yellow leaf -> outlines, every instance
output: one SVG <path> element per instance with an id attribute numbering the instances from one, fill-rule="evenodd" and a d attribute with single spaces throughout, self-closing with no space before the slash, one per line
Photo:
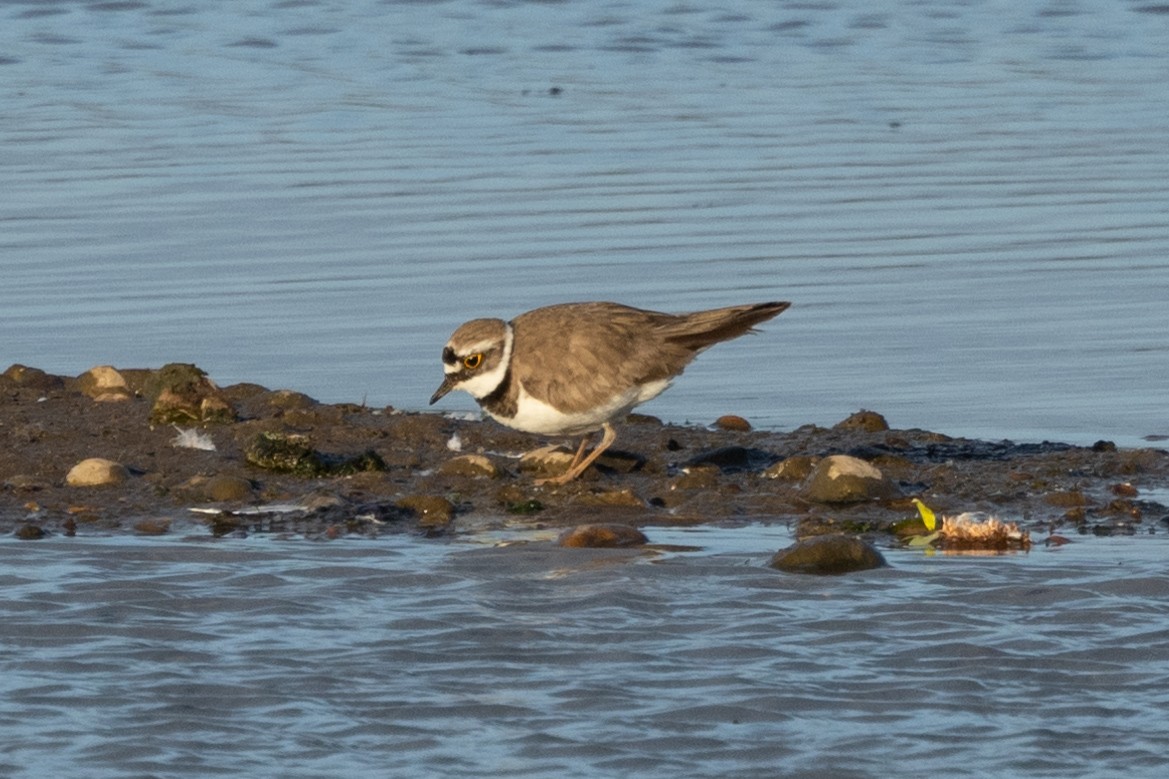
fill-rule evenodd
<path id="1" fill-rule="evenodd" d="M 927 530 L 934 531 L 936 526 L 936 518 L 934 512 L 921 501 L 915 497 L 912 501 L 917 508 L 924 524 Z"/>

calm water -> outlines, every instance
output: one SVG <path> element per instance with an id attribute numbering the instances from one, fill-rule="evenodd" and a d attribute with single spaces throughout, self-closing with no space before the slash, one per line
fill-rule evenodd
<path id="1" fill-rule="evenodd" d="M 1163 777 L 1169 765 L 1169 654 L 1169 582 L 1166 538 L 1094 540 L 1019 557 L 947 558 L 895 551 L 890 569 L 839 578 L 799 577 L 766 569 L 768 553 L 789 542 L 782 528 L 748 526 L 681 531 L 649 528 L 652 541 L 701 545 L 702 551 L 649 555 L 561 550 L 544 541 L 496 549 L 470 540 L 446 544 L 404 538 L 356 541 L 58 539 L 34 544 L 0 540 L 0 773 L 9 777 L 405 776 L 675 777 L 1096 776 Z"/>
<path id="2" fill-rule="evenodd" d="M 436 355 L 449 332 L 466 317 L 517 312 L 554 301 L 602 298 L 673 311 L 780 297 L 796 304 L 759 337 L 712 350 L 647 411 L 674 421 L 706 422 L 731 410 L 773 429 L 836 421 L 862 406 L 884 412 L 894 425 L 995 438 L 1139 441 L 1169 431 L 1165 388 L 1169 383 L 1169 19 L 1164 5 L 1135 0 L 1101 4 L 1084 0 L 686 3 L 396 2 L 0 2 L 0 330 L 0 362 L 22 362 L 73 375 L 102 362 L 132 367 L 193 360 L 224 384 L 245 380 L 306 391 L 321 399 L 422 408 L 440 376 Z M 472 409 L 465 396 L 444 407 Z"/>
<path id="3" fill-rule="evenodd" d="M 223 384 L 249 380 L 322 398 L 421 409 L 439 379 L 438 348 L 461 320 L 565 300 L 607 298 L 670 311 L 777 298 L 796 302 L 761 335 L 712 350 L 647 411 L 682 423 L 736 411 L 769 428 L 835 422 L 861 406 L 883 411 L 894 425 L 978 436 L 1134 444 L 1169 431 L 1169 11 L 1144 0 L 978 2 L 250 2 L 0 2 L 0 359 L 73 375 L 102 362 L 131 368 L 192 360 Z M 1094 540 L 1019 557 L 946 559 L 894 552 L 892 569 L 834 580 L 783 576 L 763 566 L 787 531 L 755 527 L 650 532 L 657 543 L 694 543 L 703 550 L 652 557 L 560 551 L 541 541 L 495 549 L 478 536 L 443 545 L 404 538 L 322 544 L 275 540 L 0 539 L 0 775 L 17 777 L 396 776 L 1164 776 L 1169 749 L 1169 585 L 1165 538 Z"/>

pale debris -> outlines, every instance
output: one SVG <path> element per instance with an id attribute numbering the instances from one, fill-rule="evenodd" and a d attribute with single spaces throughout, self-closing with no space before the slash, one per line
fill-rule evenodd
<path id="1" fill-rule="evenodd" d="M 179 432 L 172 440 L 172 446 L 180 448 L 188 448 L 209 451 L 215 451 L 217 447 L 209 435 L 195 428 L 187 429 L 179 428 L 177 425 L 173 427 Z"/>

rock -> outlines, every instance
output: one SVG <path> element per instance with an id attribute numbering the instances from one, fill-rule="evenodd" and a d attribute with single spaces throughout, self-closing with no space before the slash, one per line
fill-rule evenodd
<path id="1" fill-rule="evenodd" d="M 3 482 L 3 488 L 18 492 L 35 492 L 47 489 L 50 487 L 49 483 L 35 476 L 27 474 L 15 474 Z"/>
<path id="2" fill-rule="evenodd" d="M 312 408 L 318 405 L 318 401 L 306 394 L 286 389 L 272 391 L 266 399 L 268 406 L 286 411 L 293 410 L 304 410 Z"/>
<path id="3" fill-rule="evenodd" d="M 161 535 L 166 534 L 169 530 L 171 523 L 169 519 L 159 518 L 149 518 L 140 520 L 134 523 L 133 527 L 135 532 L 140 535 Z"/>
<path id="4" fill-rule="evenodd" d="M 748 432 L 752 430 L 752 427 L 748 420 L 740 416 L 734 415 L 724 415 L 716 419 L 714 423 L 715 428 L 726 431 L 743 432 Z"/>
<path id="5" fill-rule="evenodd" d="M 846 455 L 832 455 L 821 460 L 804 484 L 802 492 L 805 499 L 815 502 L 841 504 L 893 498 L 900 495 L 899 489 L 874 466 L 860 459 Z"/>
<path id="6" fill-rule="evenodd" d="M 648 543 L 647 537 L 638 529 L 626 525 L 612 524 L 587 524 L 570 529 L 561 534 L 558 542 L 561 547 L 586 548 L 610 548 L 638 546 Z"/>
<path id="7" fill-rule="evenodd" d="M 190 364 L 173 363 L 165 366 L 154 373 L 147 382 L 145 389 L 146 394 L 153 402 L 150 418 L 152 424 L 226 423 L 236 420 L 236 411 L 223 392 L 197 367 Z"/>
<path id="8" fill-rule="evenodd" d="M 473 478 L 477 477 L 498 478 L 501 474 L 499 468 L 486 456 L 478 454 L 468 454 L 455 457 L 442 464 L 439 469 L 440 474 L 446 476 Z"/>
<path id="9" fill-rule="evenodd" d="M 69 486 L 82 487 L 111 485 L 123 483 L 129 478 L 129 472 L 126 467 L 116 462 L 102 458 L 89 458 L 78 463 L 69 471 L 66 477 L 66 482 Z"/>
<path id="10" fill-rule="evenodd" d="M 682 472 L 671 484 L 671 490 L 704 490 L 716 487 L 722 472 L 720 468 L 712 464 L 685 467 Z"/>
<path id="11" fill-rule="evenodd" d="M 370 449 L 355 455 L 336 455 L 323 453 L 313 448 L 310 439 L 304 435 L 273 432 L 262 432 L 245 448 L 244 455 L 247 462 L 258 467 L 277 472 L 309 477 L 349 475 L 365 471 L 385 471 L 387 466 L 378 454 Z"/>
<path id="12" fill-rule="evenodd" d="M 396 505 L 417 515 L 419 524 L 425 527 L 444 526 L 450 523 L 455 513 L 455 505 L 445 498 L 437 496 L 420 494 L 407 496 L 397 501 Z"/>
<path id="13" fill-rule="evenodd" d="M 253 486 L 250 480 L 242 477 L 226 474 L 218 474 L 209 478 L 203 486 L 203 490 L 207 499 L 216 502 L 238 502 L 251 499 L 253 491 Z"/>
<path id="14" fill-rule="evenodd" d="M 810 475 L 818 461 L 812 457 L 804 455 L 795 455 L 776 463 L 764 470 L 762 474 L 765 478 L 789 481 L 802 481 Z"/>
<path id="15" fill-rule="evenodd" d="M 104 365 L 95 367 L 78 377 L 78 387 L 81 392 L 99 402 L 124 401 L 132 399 L 133 393 L 124 377 L 112 366 Z"/>
<path id="16" fill-rule="evenodd" d="M 879 432 L 889 430 L 889 425 L 881 414 L 865 410 L 860 410 L 833 426 L 833 430 L 857 430 L 867 432 Z"/>
<path id="17" fill-rule="evenodd" d="M 558 475 L 565 472 L 573 460 L 574 453 L 559 445 L 547 445 L 525 453 L 520 459 L 518 466 L 520 471 L 542 476 Z"/>
<path id="18" fill-rule="evenodd" d="M 702 452 L 689 459 L 684 465 L 691 467 L 710 464 L 725 470 L 743 470 L 751 468 L 756 462 L 765 461 L 771 458 L 764 452 L 736 445 L 731 445 Z"/>
<path id="19" fill-rule="evenodd" d="M 46 537 L 50 534 L 39 526 L 32 523 L 24 523 L 15 530 L 13 535 L 20 540 L 38 540 Z"/>
<path id="20" fill-rule="evenodd" d="M 1046 494 L 1043 498 L 1044 502 L 1052 506 L 1067 508 L 1082 507 L 1088 505 L 1088 501 L 1083 492 L 1076 490 L 1068 490 L 1064 491 L 1056 491 Z"/>
<path id="21" fill-rule="evenodd" d="M 0 376 L 16 385 L 33 389 L 45 391 L 52 390 L 61 390 L 64 386 L 64 381 L 61 377 L 49 374 L 42 370 L 18 364 L 13 364 L 3 372 Z"/>
<path id="22" fill-rule="evenodd" d="M 645 509 L 645 502 L 629 488 L 585 492 L 577 494 L 571 501 L 574 506 L 592 506 L 627 507 Z"/>
<path id="23" fill-rule="evenodd" d="M 791 573 L 833 575 L 877 568 L 888 564 L 877 549 L 870 544 L 856 537 L 838 534 L 830 534 L 805 539 L 776 553 L 769 564 L 773 567 Z"/>

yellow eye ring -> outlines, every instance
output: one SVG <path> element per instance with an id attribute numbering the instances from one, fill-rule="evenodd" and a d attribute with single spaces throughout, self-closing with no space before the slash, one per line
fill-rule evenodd
<path id="1" fill-rule="evenodd" d="M 483 353 L 477 353 L 466 356 L 463 360 L 464 367 L 469 370 L 476 370 L 482 363 L 483 357 Z"/>

